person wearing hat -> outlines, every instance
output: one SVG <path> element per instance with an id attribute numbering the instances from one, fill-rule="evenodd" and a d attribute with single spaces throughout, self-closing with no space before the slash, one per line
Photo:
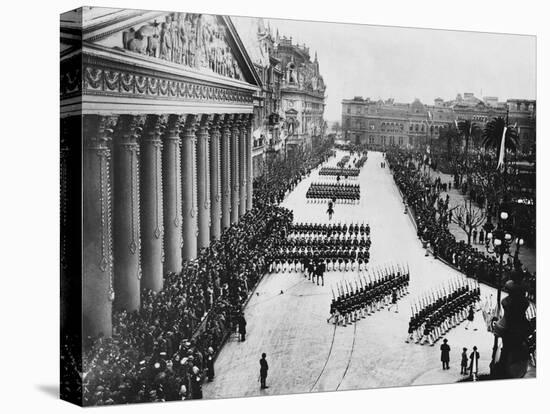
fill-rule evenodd
<path id="1" fill-rule="evenodd" d="M 476 346 L 473 346 L 473 351 L 470 355 L 470 375 L 472 378 L 475 374 L 477 377 L 478 369 L 478 363 L 480 355 L 478 351 Z"/>
<path id="2" fill-rule="evenodd" d="M 207 374 L 208 382 L 212 382 L 214 378 L 215 373 L 214 370 L 214 351 L 212 347 L 207 348 L 207 355 L 206 357 L 207 361 L 206 365 L 207 369 Z"/>
<path id="3" fill-rule="evenodd" d="M 444 338 L 443 343 L 440 347 L 441 353 L 441 358 L 442 366 L 443 370 L 449 369 L 450 353 L 450 347 L 447 342 L 449 340 L 445 339 Z"/>
<path id="4" fill-rule="evenodd" d="M 191 391 L 192 399 L 201 399 L 203 398 L 202 391 L 202 376 L 200 375 L 200 371 L 198 367 L 197 366 L 193 366 L 191 380 Z"/>
<path id="5" fill-rule="evenodd" d="M 463 348 L 463 350 L 461 356 L 461 375 L 465 375 L 467 374 L 468 362 L 467 348 Z"/>
<path id="6" fill-rule="evenodd" d="M 265 389 L 269 388 L 266 384 L 266 380 L 268 373 L 268 368 L 269 370 L 268 364 L 266 358 L 266 353 L 262 353 L 261 358 L 259 361 L 260 363 L 260 377 L 261 389 Z"/>
<path id="7" fill-rule="evenodd" d="M 246 320 L 243 313 L 241 312 L 239 316 L 237 321 L 238 325 L 238 330 L 240 337 L 240 341 L 244 342 L 246 337 Z"/>

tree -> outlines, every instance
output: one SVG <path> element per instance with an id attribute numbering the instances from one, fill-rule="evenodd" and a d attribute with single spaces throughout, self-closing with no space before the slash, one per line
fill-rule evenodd
<path id="1" fill-rule="evenodd" d="M 518 148 L 519 143 L 517 130 L 512 126 L 507 125 L 507 121 L 502 117 L 496 117 L 487 123 L 483 132 L 483 138 L 482 145 L 487 149 L 491 148 L 496 150 L 497 154 L 497 159 L 499 159 L 503 131 L 506 126 L 507 128 L 505 138 L 505 150 L 509 150 L 515 153 Z"/>
<path id="2" fill-rule="evenodd" d="M 468 164 L 468 154 L 470 141 L 473 141 L 481 135 L 481 130 L 478 125 L 470 120 L 464 120 L 459 122 L 458 123 L 458 130 L 460 134 L 464 137 L 465 141 L 464 155 L 466 167 Z"/>
<path id="3" fill-rule="evenodd" d="M 464 231 L 467 236 L 467 241 L 468 245 L 471 245 L 471 238 L 473 231 L 479 229 L 485 221 L 487 216 L 484 210 L 475 206 L 472 200 L 465 200 L 463 205 L 457 205 L 453 210 L 452 221 L 460 227 Z"/>

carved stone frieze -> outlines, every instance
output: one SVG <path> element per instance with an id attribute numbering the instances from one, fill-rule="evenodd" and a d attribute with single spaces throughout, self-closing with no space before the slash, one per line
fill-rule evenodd
<path id="1" fill-rule="evenodd" d="M 211 102 L 249 104 L 253 102 L 252 94 L 233 89 L 164 78 L 157 76 L 132 73 L 128 71 L 117 69 L 108 69 L 88 63 L 84 68 L 83 79 L 83 93 L 88 94 L 93 94 L 119 96 L 130 96 L 159 99 L 180 100 L 189 100 Z"/>
<path id="2" fill-rule="evenodd" d="M 163 20 L 155 20 L 123 32 L 122 41 L 122 48 L 130 52 L 144 55 L 178 64 L 187 67 L 211 72 L 234 79 L 244 79 L 243 74 L 227 41 L 227 29 L 216 16 L 203 14 L 181 13 L 172 13 L 165 16 Z"/>

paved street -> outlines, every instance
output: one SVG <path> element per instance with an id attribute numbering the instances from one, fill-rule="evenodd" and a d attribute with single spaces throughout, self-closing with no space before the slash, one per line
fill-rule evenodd
<path id="1" fill-rule="evenodd" d="M 336 281 L 355 277 L 352 272 L 327 272 L 324 287 L 315 285 L 298 273 L 278 273 L 266 275 L 253 295 L 245 311 L 248 333 L 246 342 L 239 342 L 235 336 L 226 343 L 216 362 L 216 379 L 204 385 L 204 398 L 236 397 L 260 395 L 431 384 L 455 382 L 460 378 L 460 353 L 463 346 L 470 350 L 476 344 L 481 354 L 480 373 L 488 371 L 493 337 L 485 330 L 481 312 L 476 313 L 475 327 L 479 330 L 465 330 L 464 325 L 454 329 L 447 334 L 451 351 L 451 370 L 441 371 L 439 341 L 434 347 L 405 343 L 408 321 L 411 313 L 410 300 L 427 290 L 457 277 L 459 273 L 432 257 L 426 257 L 409 216 L 403 213 L 403 204 L 389 170 L 380 168 L 382 153 L 370 152 L 368 160 L 360 173 L 361 199 L 359 204 L 351 205 L 336 204 L 333 222 L 368 222 L 371 227 L 371 254 L 370 269 L 393 263 L 408 263 L 411 274 L 410 295 L 399 302 L 399 313 L 389 312 L 385 309 L 360 321 L 353 326 L 337 327 L 326 322 L 332 296 L 331 287 Z M 314 171 L 309 178 L 300 183 L 284 202 L 284 206 L 293 210 L 295 222 L 328 222 L 325 204 L 305 203 L 305 194 L 311 182 L 321 180 Z M 266 352 L 270 368 L 267 382 L 269 389 L 259 390 L 259 359 L 262 352 Z M 482 286 L 482 298 L 495 293 L 493 289 Z M 333 165 L 344 153 L 340 152 L 327 163 Z"/>

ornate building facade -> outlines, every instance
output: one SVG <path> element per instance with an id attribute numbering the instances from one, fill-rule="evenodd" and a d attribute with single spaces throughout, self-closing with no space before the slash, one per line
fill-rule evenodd
<path id="1" fill-rule="evenodd" d="M 111 335 L 111 313 L 113 309 L 132 311 L 140 307 L 140 289 L 162 290 L 165 273 L 181 271 L 183 260 L 194 260 L 199 250 L 220 237 L 222 231 L 240 219 L 252 206 L 252 162 L 255 98 L 264 85 L 230 18 L 223 16 L 85 7 L 61 15 L 61 257 L 62 303 L 81 301 L 82 317 L 62 312 L 62 324 L 81 331 L 83 336 Z"/>
<path id="2" fill-rule="evenodd" d="M 389 145 L 410 146 L 428 145 L 435 140 L 439 139 L 440 131 L 458 121 L 465 120 L 471 120 L 483 128 L 488 121 L 496 117 L 508 117 L 510 124 L 516 124 L 520 137 L 520 146 L 522 150 L 529 151 L 535 143 L 536 131 L 536 102 L 531 100 L 519 100 L 511 99 L 505 102 L 499 102 L 497 97 L 476 98 L 471 92 L 463 95 L 459 94 L 454 100 L 446 101 L 440 98 L 435 99 L 433 105 L 426 105 L 417 100 L 410 103 L 397 103 L 392 99 L 375 101 L 368 98 L 357 97 L 342 101 L 342 128 L 344 132 L 344 137 L 354 143 L 366 144 L 374 148 L 382 149 Z"/>
<path id="3" fill-rule="evenodd" d="M 281 108 L 284 119 L 283 134 L 287 152 L 299 147 L 310 150 L 325 133 L 325 125 L 324 116 L 326 87 L 319 69 L 319 64 L 317 56 L 311 61 L 309 49 L 306 45 L 293 44 L 292 37 L 280 37 L 277 31 L 276 38 L 275 58 L 279 59 L 283 74 L 281 89 Z"/>
<path id="4" fill-rule="evenodd" d="M 262 173 L 266 156 L 276 156 L 280 154 L 282 149 L 281 130 L 281 88 L 283 76 L 279 59 L 275 55 L 276 42 L 271 29 L 261 18 L 232 18 L 238 32 L 252 60 L 257 73 L 262 82 L 262 87 L 254 94 L 253 147 L 252 152 L 253 178 L 258 177 Z"/>

